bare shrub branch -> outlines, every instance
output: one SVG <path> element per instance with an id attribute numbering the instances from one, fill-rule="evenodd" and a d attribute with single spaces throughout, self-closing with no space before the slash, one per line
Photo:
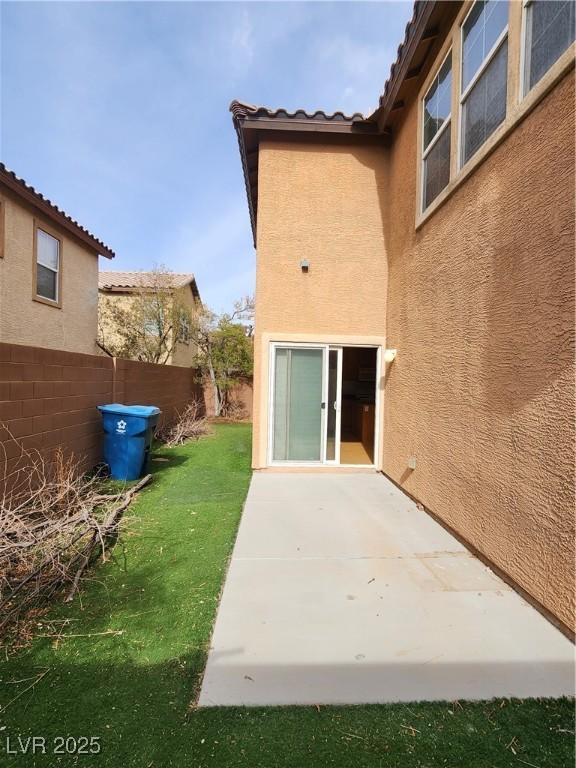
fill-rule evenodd
<path id="1" fill-rule="evenodd" d="M 57 592 L 67 588 L 67 600 L 72 599 L 89 564 L 100 554 L 105 555 L 111 537 L 115 534 L 120 517 L 139 488 L 149 481 L 149 476 L 127 490 L 109 495 L 102 492 L 102 480 L 96 476 L 86 477 L 77 459 L 65 455 L 59 448 L 49 458 L 35 450 L 25 450 L 4 425 L 0 425 L 0 609 L 0 637 L 13 630 L 22 616 L 42 605 Z M 8 447 L 15 456 L 9 460 Z"/>
<path id="2" fill-rule="evenodd" d="M 163 442 L 166 446 L 171 447 L 182 444 L 190 440 L 196 440 L 203 436 L 211 433 L 211 429 L 203 412 L 203 407 L 199 401 L 193 400 L 187 405 L 183 411 L 177 414 L 177 418 L 171 423 L 166 425 L 161 425 L 157 430 L 155 436 L 159 441 Z"/>

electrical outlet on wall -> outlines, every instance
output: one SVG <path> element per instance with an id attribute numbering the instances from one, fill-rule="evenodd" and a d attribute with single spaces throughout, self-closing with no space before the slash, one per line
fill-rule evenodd
<path id="1" fill-rule="evenodd" d="M 412 470 L 414 470 L 415 469 L 417 464 L 417 460 L 415 456 L 410 456 L 408 459 L 408 468 Z"/>

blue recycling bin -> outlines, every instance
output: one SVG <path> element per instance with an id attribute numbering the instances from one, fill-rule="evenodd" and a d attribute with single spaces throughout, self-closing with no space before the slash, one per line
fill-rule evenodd
<path id="1" fill-rule="evenodd" d="M 107 405 L 97 406 L 103 417 L 104 439 L 104 459 L 110 468 L 110 474 L 113 479 L 124 480 L 136 480 L 146 472 L 155 427 L 161 412 L 158 407 L 136 405 L 128 406 L 116 403 Z"/>

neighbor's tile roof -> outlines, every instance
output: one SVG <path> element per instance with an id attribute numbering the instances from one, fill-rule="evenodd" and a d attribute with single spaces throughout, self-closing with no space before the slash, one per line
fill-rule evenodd
<path id="1" fill-rule="evenodd" d="M 52 202 L 6 167 L 3 163 L 0 163 L 0 184 L 3 184 L 13 192 L 36 207 L 49 218 L 69 231 L 77 235 L 81 240 L 89 245 L 100 254 L 112 259 L 115 255 L 113 250 Z"/>
<path id="2" fill-rule="evenodd" d="M 101 271 L 99 274 L 99 289 L 131 289 L 145 287 L 153 287 L 156 283 L 156 279 L 154 273 L 141 271 L 135 272 L 109 271 Z M 194 282 L 194 274 L 172 273 L 172 287 L 176 288 L 180 288 Z"/>

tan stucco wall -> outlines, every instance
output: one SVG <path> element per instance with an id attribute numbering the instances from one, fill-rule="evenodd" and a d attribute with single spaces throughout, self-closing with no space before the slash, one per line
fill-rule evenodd
<path id="1" fill-rule="evenodd" d="M 35 217 L 38 224 L 47 226 L 49 231 L 57 230 L 62 240 L 61 259 L 62 277 L 61 308 L 50 306 L 33 300 L 33 274 L 34 212 L 0 189 L 0 193 L 5 209 L 5 227 L 4 258 L 0 258 L 0 342 L 29 345 L 92 354 L 96 352 L 98 297 L 98 258 L 95 252 L 88 249 L 40 216 Z"/>
<path id="2" fill-rule="evenodd" d="M 185 344 L 178 342 L 172 354 L 170 362 L 172 365 L 185 366 L 192 366 L 197 353 L 197 345 L 191 339 L 189 343 Z M 193 317 L 198 309 L 192 291 L 188 285 L 178 291 L 178 299 L 184 306 L 188 308 Z"/>
<path id="3" fill-rule="evenodd" d="M 417 105 L 411 106 L 391 151 L 389 196 L 395 204 L 386 211 L 389 274 L 387 324 L 388 346 L 398 347 L 398 357 L 389 370 L 385 390 L 385 471 L 511 577 L 533 597 L 570 626 L 574 619 L 573 547 L 574 543 L 573 445 L 574 391 L 574 84 L 571 72 L 416 232 L 415 228 Z M 413 454 L 418 467 L 410 473 L 406 461 Z"/>
<path id="4" fill-rule="evenodd" d="M 98 295 L 98 322 L 99 336 L 103 345 L 113 347 L 120 339 L 115 323 L 111 319 L 109 315 L 110 308 L 120 306 L 123 310 L 127 310 L 133 298 L 128 294 L 124 293 L 116 293 L 99 290 Z M 103 350 L 99 348 L 100 354 L 106 354 Z"/>
<path id="5" fill-rule="evenodd" d="M 268 341 L 284 338 L 321 342 L 329 335 L 333 343 L 359 343 L 368 336 L 384 343 L 387 275 L 382 216 L 382 202 L 384 195 L 384 149 L 377 147 L 262 142 L 260 143 L 255 337 L 253 466 L 266 466 L 268 402 Z M 299 264 L 303 258 L 310 262 L 309 274 L 303 274 Z"/>

